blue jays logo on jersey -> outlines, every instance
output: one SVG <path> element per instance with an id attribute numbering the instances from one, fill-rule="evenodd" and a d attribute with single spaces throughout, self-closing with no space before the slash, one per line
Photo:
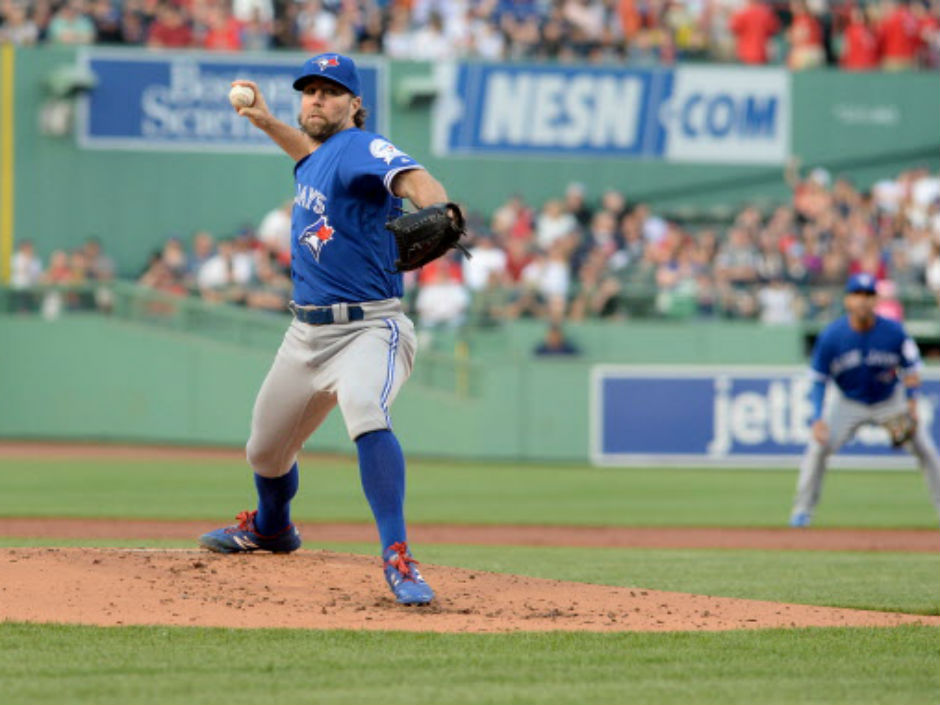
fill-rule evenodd
<path id="1" fill-rule="evenodd" d="M 380 159 L 385 162 L 389 166 L 393 160 L 399 157 L 403 157 L 408 162 L 410 158 L 391 143 L 383 139 L 377 138 L 372 140 L 369 146 L 370 152 L 375 158 Z"/>
<path id="2" fill-rule="evenodd" d="M 322 215 L 312 224 L 304 229 L 298 240 L 309 249 L 318 262 L 323 247 L 333 239 L 334 229 L 330 226 L 326 215 Z"/>
<path id="3" fill-rule="evenodd" d="M 329 67 L 339 66 L 339 60 L 334 56 L 330 56 L 321 58 L 316 62 L 319 67 L 321 71 L 324 71 Z"/>

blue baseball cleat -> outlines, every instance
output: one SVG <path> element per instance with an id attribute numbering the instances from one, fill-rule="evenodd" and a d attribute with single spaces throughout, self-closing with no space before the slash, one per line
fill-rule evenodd
<path id="1" fill-rule="evenodd" d="M 804 528 L 810 526 L 811 520 L 809 513 L 803 512 L 797 512 L 790 517 L 789 526 L 795 528 Z"/>
<path id="2" fill-rule="evenodd" d="M 255 529 L 254 521 L 257 511 L 244 511 L 237 515 L 238 524 L 221 528 L 202 535 L 199 540 L 200 545 L 212 551 L 223 553 L 248 553 L 260 550 L 278 553 L 287 553 L 297 550 L 301 545 L 301 538 L 295 526 L 291 524 L 281 532 L 272 536 L 260 535 Z"/>
<path id="3" fill-rule="evenodd" d="M 399 604 L 410 605 L 421 605 L 430 603 L 434 597 L 434 592 L 420 574 L 417 568 L 418 562 L 411 556 L 406 543 L 399 542 L 392 545 L 383 552 L 384 572 L 386 580 Z"/>

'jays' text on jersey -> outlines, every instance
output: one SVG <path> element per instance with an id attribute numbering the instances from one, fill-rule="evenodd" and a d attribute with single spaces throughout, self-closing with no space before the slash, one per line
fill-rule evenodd
<path id="1" fill-rule="evenodd" d="M 293 299 L 299 305 L 325 305 L 380 300 L 402 296 L 402 275 L 393 273 L 397 252 L 393 237 L 384 224 L 401 212 L 401 200 L 390 193 L 392 179 L 400 172 L 423 167 L 382 137 L 356 128 L 351 128 L 331 136 L 314 152 L 298 162 L 295 168 L 295 195 L 292 216 L 292 263 Z"/>
<path id="2" fill-rule="evenodd" d="M 898 381 L 898 368 L 914 372 L 920 367 L 920 355 L 916 344 L 906 333 L 902 325 L 894 321 L 877 316 L 874 326 L 867 331 L 859 332 L 852 328 L 847 316 L 843 316 L 827 326 L 820 335 L 814 348 L 811 368 L 814 379 L 822 382 L 831 377 L 845 396 L 855 401 L 866 404 L 874 404 L 888 399 L 892 394 Z"/>

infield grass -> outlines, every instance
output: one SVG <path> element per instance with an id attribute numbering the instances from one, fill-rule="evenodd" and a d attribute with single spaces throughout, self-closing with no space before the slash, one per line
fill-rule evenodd
<path id="1" fill-rule="evenodd" d="M 470 703 L 635 703 L 684 705 L 774 703 L 936 703 L 939 629 L 923 627 L 880 629 L 818 629 L 652 634 L 529 633 L 497 635 L 450 635 L 377 632 L 266 630 L 247 631 L 193 628 L 103 628 L 0 623 L 0 692 L 6 705 L 57 703 L 67 704 L 222 703 Z"/>
<path id="2" fill-rule="evenodd" d="M 409 464 L 408 512 L 410 521 L 480 524 L 524 524 L 625 526 L 782 526 L 787 522 L 796 474 L 795 470 L 602 469 L 582 466 L 505 465 L 414 461 Z M 0 516 L 43 516 L 231 519 L 237 511 L 256 504 L 252 475 L 244 464 L 226 460 L 164 461 L 16 459 L 0 458 Z M 818 527 L 837 526 L 937 528 L 937 517 L 919 472 L 831 471 L 815 523 Z M 371 520 L 371 515 L 361 492 L 355 460 L 308 458 L 302 466 L 300 491 L 293 505 L 294 518 L 302 521 Z"/>

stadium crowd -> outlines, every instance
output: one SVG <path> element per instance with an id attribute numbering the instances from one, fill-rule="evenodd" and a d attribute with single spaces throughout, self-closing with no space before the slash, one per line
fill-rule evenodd
<path id="1" fill-rule="evenodd" d="M 791 168 L 792 201 L 767 213 L 747 206 L 723 226 L 695 225 L 660 216 L 644 203 L 632 203 L 616 189 L 593 195 L 574 182 L 563 193 L 536 206 L 515 195 L 487 216 L 469 209 L 471 260 L 456 253 L 406 276 L 406 303 L 423 328 L 454 327 L 467 323 L 487 325 L 524 316 L 555 321 L 635 317 L 756 319 L 770 325 L 830 317 L 847 276 L 864 270 L 878 277 L 882 314 L 903 318 L 902 301 L 921 298 L 935 314 L 940 297 L 940 176 L 916 169 L 880 181 L 864 192 L 818 168 L 799 179 Z M 174 295 L 196 294 L 207 300 L 283 312 L 290 297 L 290 201 L 273 208 L 256 223 L 219 239 L 206 231 L 196 232 L 188 242 L 171 236 L 136 277 L 139 285 Z M 22 291 L 34 286 L 107 282 L 116 269 L 94 238 L 77 251 L 53 251 L 44 267 L 29 241 L 21 241 L 13 259 L 13 287 Z"/>
<path id="2" fill-rule="evenodd" d="M 541 0 L 28 0 L 0 0 L 0 42 L 19 44 L 115 44 L 178 49 L 190 48 L 225 51 L 293 49 L 309 52 L 380 53 L 393 58 L 439 61 L 463 56 L 495 60 L 545 59 L 644 64 L 696 60 L 738 61 L 751 64 L 785 63 L 794 70 L 836 64 L 848 70 L 899 69 L 940 66 L 940 0 L 871 0 L 864 2 L 813 0 Z"/>

